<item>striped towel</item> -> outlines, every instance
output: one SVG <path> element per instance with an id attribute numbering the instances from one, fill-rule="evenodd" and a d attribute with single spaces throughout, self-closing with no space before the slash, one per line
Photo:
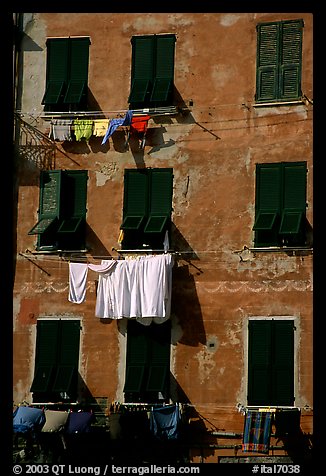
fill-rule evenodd
<path id="1" fill-rule="evenodd" d="M 242 451 L 247 452 L 255 452 L 268 453 L 269 449 L 271 427 L 272 413 L 270 412 L 248 411 L 245 417 L 243 437 L 242 447 Z"/>

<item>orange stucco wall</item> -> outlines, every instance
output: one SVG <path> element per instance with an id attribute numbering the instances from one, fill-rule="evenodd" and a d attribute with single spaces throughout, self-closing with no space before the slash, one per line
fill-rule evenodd
<path id="1" fill-rule="evenodd" d="M 259 22 L 302 18 L 304 22 L 302 89 L 306 98 L 312 98 L 312 15 L 305 13 L 231 13 L 112 14 L 88 13 L 36 13 L 26 25 L 26 31 L 35 46 L 23 49 L 24 68 L 21 99 L 22 118 L 47 135 L 50 123 L 43 119 L 41 102 L 45 86 L 46 38 L 53 36 L 90 36 L 89 88 L 92 105 L 107 117 L 116 117 L 116 111 L 126 111 L 130 85 L 131 37 L 138 34 L 176 33 L 175 86 L 183 103 L 193 102 L 189 112 L 170 117 L 157 117 L 150 120 L 145 148 L 141 151 L 133 141 L 126 150 L 124 132 L 118 132 L 102 147 L 100 139 L 92 137 L 89 141 L 56 143 L 52 164 L 55 169 L 87 169 L 89 175 L 87 195 L 87 240 L 90 261 L 97 262 L 92 256 L 118 256 L 112 247 L 116 247 L 122 215 L 124 169 L 138 167 L 172 167 L 174 176 L 171 248 L 185 253 L 177 256 L 173 273 L 171 370 L 178 385 L 198 412 L 206 417 L 205 425 L 229 431 L 243 431 L 243 417 L 237 410 L 237 404 L 246 405 L 246 323 L 251 316 L 286 316 L 297 318 L 295 358 L 296 405 L 302 408 L 302 425 L 307 433 L 312 433 L 312 251 L 290 253 L 249 251 L 243 247 L 253 247 L 253 225 L 255 209 L 255 167 L 257 163 L 307 161 L 307 219 L 312 228 L 313 163 L 312 158 L 312 107 L 309 101 L 294 105 L 254 107 L 256 59 L 256 26 Z M 37 317 L 51 316 L 79 317 L 82 323 L 79 371 L 84 381 L 83 396 L 104 397 L 110 401 L 122 398 L 125 343 L 124 323 L 95 318 L 96 273 L 88 273 L 87 301 L 79 306 L 68 302 L 68 263 L 57 256 L 24 256 L 19 254 L 35 248 L 35 237 L 26 234 L 36 222 L 39 198 L 39 161 L 43 151 L 26 146 L 20 149 L 18 176 L 17 229 L 17 253 L 14 294 L 14 401 L 31 400 L 29 390 L 33 376 Z M 204 460 L 216 461 L 217 452 L 211 451 Z"/>

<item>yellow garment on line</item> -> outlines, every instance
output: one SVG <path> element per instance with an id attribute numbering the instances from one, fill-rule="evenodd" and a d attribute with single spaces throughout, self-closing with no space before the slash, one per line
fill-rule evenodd
<path id="1" fill-rule="evenodd" d="M 75 119 L 74 122 L 74 130 L 75 136 L 77 141 L 79 141 L 83 138 L 84 138 L 88 141 L 92 135 L 93 133 L 93 120 L 83 120 Z"/>
<path id="2" fill-rule="evenodd" d="M 103 137 L 105 134 L 107 130 L 109 122 L 109 119 L 97 119 L 99 120 L 94 120 L 94 122 L 93 135 L 99 137 Z"/>

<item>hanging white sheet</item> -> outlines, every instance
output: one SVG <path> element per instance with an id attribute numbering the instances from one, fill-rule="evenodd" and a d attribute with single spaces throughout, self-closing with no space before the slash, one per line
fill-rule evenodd
<path id="1" fill-rule="evenodd" d="M 99 273 L 95 315 L 100 318 L 120 319 L 125 318 L 135 318 L 145 325 L 149 325 L 153 320 L 157 323 L 163 322 L 169 318 L 171 309 L 172 276 L 173 258 L 171 254 L 138 257 L 134 259 L 120 260 L 103 260 L 101 265 L 85 264 L 86 268 Z M 69 298 L 70 302 L 82 303 L 81 296 L 85 299 L 84 289 L 78 288 L 78 292 L 69 290 Z M 71 273 L 76 272 L 75 263 L 71 263 L 69 267 L 70 279 L 70 284 L 77 281 L 71 279 Z M 86 287 L 86 278 L 79 281 Z M 85 269 L 81 268 L 79 270 L 85 273 Z M 73 300 L 76 295 L 79 300 Z"/>

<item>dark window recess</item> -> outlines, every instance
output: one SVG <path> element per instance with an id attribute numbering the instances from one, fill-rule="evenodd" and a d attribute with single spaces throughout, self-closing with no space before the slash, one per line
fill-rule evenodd
<path id="1" fill-rule="evenodd" d="M 160 169 L 126 169 L 124 179 L 124 194 L 123 217 L 121 228 L 125 234 L 122 243 L 123 249 L 141 249 L 147 247 L 153 249 L 162 249 L 166 231 L 170 232 L 172 205 L 173 179 L 173 168 L 164 168 Z"/>
<path id="2" fill-rule="evenodd" d="M 279 163 L 256 164 L 256 205 L 255 222 L 253 228 L 255 232 L 255 246 L 259 247 L 270 246 L 307 246 L 306 215 L 306 183 L 307 167 L 306 162 L 298 162 L 290 163 L 283 162 Z"/>
<path id="3" fill-rule="evenodd" d="M 302 52 L 302 44 L 303 20 L 291 20 L 272 23 L 265 23 L 257 25 L 257 55 L 256 102 L 290 101 L 300 99 L 302 95 L 301 88 Z"/>
<path id="4" fill-rule="evenodd" d="M 128 101 L 132 109 L 148 107 L 170 106 L 173 102 L 174 70 L 175 43 L 176 39 L 174 34 L 160 35 L 136 36 L 131 38 L 132 48 L 131 87 Z"/>
<path id="5" fill-rule="evenodd" d="M 87 190 L 87 171 L 69 171 L 55 170 L 53 171 L 42 171 L 40 177 L 40 194 L 39 217 L 38 221 L 29 232 L 30 235 L 38 235 L 37 247 L 38 251 L 75 250 L 85 249 L 86 202 Z"/>
<path id="6" fill-rule="evenodd" d="M 153 403 L 161 401 L 168 401 L 169 395 L 170 353 L 171 330 L 170 321 L 160 324 L 153 323 L 149 326 L 145 326 L 135 321 L 128 321 L 126 368 L 126 373 L 124 390 L 126 402 L 149 402 Z"/>
<path id="7" fill-rule="evenodd" d="M 249 344 L 248 367 L 248 405 L 265 405 L 294 406 L 294 331 L 295 329 L 293 320 L 273 320 L 249 320 Z"/>
<path id="8" fill-rule="evenodd" d="M 61 320 L 38 320 L 37 325 L 35 367 L 34 378 L 31 387 L 34 402 L 42 402 L 75 401 L 77 397 L 78 364 L 79 356 L 80 326 L 80 320 Z"/>
<path id="9" fill-rule="evenodd" d="M 45 111 L 66 111 L 85 110 L 87 106 L 88 76 L 89 56 L 89 50 L 90 40 L 87 36 L 82 38 L 55 38 L 47 40 L 47 59 L 46 82 L 46 87 L 42 102 L 45 106 Z"/>

